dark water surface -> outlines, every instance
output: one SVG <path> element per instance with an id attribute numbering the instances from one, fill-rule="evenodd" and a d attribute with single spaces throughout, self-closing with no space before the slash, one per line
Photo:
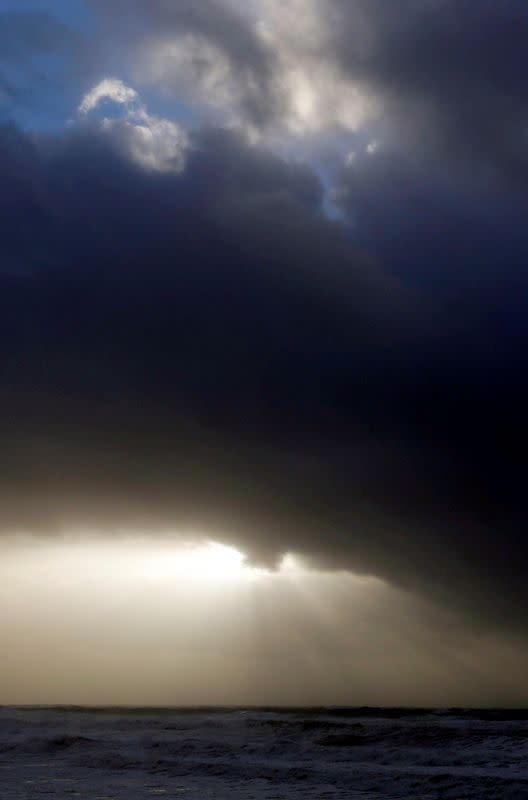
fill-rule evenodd
<path id="1" fill-rule="evenodd" d="M 492 798 L 528 799 L 528 711 L 322 708 L 293 709 L 171 708 L 0 707 L 0 798 L 85 798 L 91 800 L 136 800 L 140 798 L 165 797 L 272 800 L 310 798 L 438 798 L 449 800 Z"/>

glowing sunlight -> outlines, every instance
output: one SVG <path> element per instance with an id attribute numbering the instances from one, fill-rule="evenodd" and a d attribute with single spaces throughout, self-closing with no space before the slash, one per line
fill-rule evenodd
<path id="1" fill-rule="evenodd" d="M 155 551 L 146 557 L 144 564 L 144 574 L 150 578 L 162 581 L 178 578 L 199 582 L 213 582 L 217 583 L 247 580 L 255 577 L 258 572 L 245 564 L 246 558 L 244 554 L 234 548 L 214 542 L 210 542 L 203 545 L 190 545 L 176 546 L 172 544 L 162 545 L 158 544 Z"/>

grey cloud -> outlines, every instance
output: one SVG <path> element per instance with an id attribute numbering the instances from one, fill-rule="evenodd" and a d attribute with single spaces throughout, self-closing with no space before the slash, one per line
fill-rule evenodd
<path id="1" fill-rule="evenodd" d="M 136 0 L 132 3 L 91 0 L 91 4 L 102 16 L 110 27 L 113 37 L 129 55 L 129 67 L 138 79 L 161 84 L 164 92 L 180 99 L 183 94 L 189 102 L 208 102 L 217 107 L 222 107 L 223 90 L 236 93 L 231 103 L 256 127 L 266 126 L 269 119 L 281 113 L 280 102 L 271 85 L 274 71 L 273 55 L 264 45 L 247 19 L 232 6 L 220 0 L 208 0 L 199 4 L 185 0 L 176 4 L 158 0 Z M 189 50 L 184 62 L 173 63 L 170 56 L 164 59 L 160 74 L 153 74 L 152 60 L 159 57 L 164 45 L 174 45 L 177 51 Z M 202 48 L 200 41 L 217 48 L 218 55 L 226 60 L 226 68 L 219 81 L 214 78 L 217 55 Z M 198 41 L 190 42 L 184 38 L 190 36 L 199 37 Z M 127 22 L 123 41 L 123 21 Z M 108 43 L 111 48 L 116 45 Z"/>
<path id="2" fill-rule="evenodd" d="M 525 49 L 527 14 L 520 3 L 457 3 L 451 0 L 417 3 L 410 0 L 400 3 L 330 0 L 329 4 L 311 0 L 301 16 L 292 0 L 282 5 L 256 3 L 253 16 L 245 4 L 216 0 L 197 5 L 192 3 L 100 2 L 91 2 L 107 23 L 102 35 L 109 49 L 120 48 L 137 79 L 172 93 L 214 107 L 264 135 L 271 130 L 279 140 L 309 134 L 321 137 L 359 130 L 378 133 L 392 144 L 402 141 L 412 152 L 447 161 L 470 179 L 483 182 L 503 181 L 523 191 L 526 170 Z M 218 51 L 226 64 L 215 77 L 216 55 L 192 47 L 182 62 L 185 36 L 198 35 Z M 159 55 L 164 45 L 172 42 L 180 57 L 174 62 Z M 256 26 L 257 19 L 269 31 L 268 37 Z"/>
<path id="3" fill-rule="evenodd" d="M 355 2 L 351 4 L 336 0 L 336 6 L 340 11 L 340 29 L 335 38 L 336 56 L 352 80 L 363 81 L 383 98 L 385 128 L 389 137 L 398 137 L 416 152 L 433 152 L 438 159 L 453 161 L 457 169 L 467 174 L 472 163 L 472 180 L 507 180 L 511 186 L 526 181 L 526 115 L 524 99 L 526 92 L 526 39 L 528 16 L 523 5 L 515 2 L 456 3 L 450 0 L 416 3 L 411 0 L 391 6 L 383 2 Z"/>

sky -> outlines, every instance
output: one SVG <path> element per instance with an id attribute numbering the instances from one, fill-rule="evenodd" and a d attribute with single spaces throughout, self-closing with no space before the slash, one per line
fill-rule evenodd
<path id="1" fill-rule="evenodd" d="M 0 516 L 1 636 L 10 654 L 0 667 L 0 702 L 465 705 L 514 705 L 527 703 L 528 627 L 526 474 L 528 301 L 528 116 L 526 110 L 528 9 L 513 0 L 202 0 L 0 0 L 0 436 Z"/>

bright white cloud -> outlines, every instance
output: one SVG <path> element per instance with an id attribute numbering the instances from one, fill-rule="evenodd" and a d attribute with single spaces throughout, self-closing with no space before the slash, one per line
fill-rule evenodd
<path id="1" fill-rule="evenodd" d="M 106 116 L 101 123 L 101 129 L 115 136 L 127 151 L 132 159 L 143 167 L 155 171 L 166 171 L 181 172 L 185 165 L 185 155 L 187 144 L 186 134 L 178 124 L 170 120 L 150 114 L 145 107 L 136 91 L 118 79 L 105 79 L 86 94 L 78 108 L 82 116 L 95 109 L 104 99 L 109 99 L 123 106 L 125 110 L 124 118 L 114 119 Z"/>
<path id="2" fill-rule="evenodd" d="M 85 114 L 94 109 L 104 100 L 110 100 L 116 103 L 126 105 L 132 103 L 139 98 L 136 91 L 122 82 L 121 80 L 110 78 L 103 80 L 89 91 L 84 97 L 78 108 L 79 113 Z"/>
<path id="3" fill-rule="evenodd" d="M 255 0 L 259 18 L 256 29 L 261 40 L 273 54 L 277 69 L 275 77 L 275 90 L 281 97 L 285 110 L 284 123 L 287 132 L 294 135 L 317 135 L 336 125 L 353 132 L 363 125 L 375 110 L 373 101 L 362 87 L 354 84 L 343 74 L 335 60 L 328 56 L 332 53 L 333 22 L 327 4 L 317 0 Z"/>
<path id="4" fill-rule="evenodd" d="M 185 95 L 189 90 L 191 98 L 219 108 L 232 108 L 242 101 L 243 91 L 240 80 L 223 50 L 203 36 L 192 34 L 183 35 L 152 43 L 144 51 L 142 65 L 140 72 L 147 75 L 149 82 L 163 86 L 169 80 L 173 93 Z"/>

